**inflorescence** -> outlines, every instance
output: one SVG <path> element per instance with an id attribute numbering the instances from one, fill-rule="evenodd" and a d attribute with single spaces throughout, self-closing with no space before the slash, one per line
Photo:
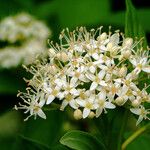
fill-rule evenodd
<path id="1" fill-rule="evenodd" d="M 149 85 L 143 83 L 145 79 L 149 79 L 150 67 L 149 53 L 148 49 L 145 50 L 142 46 L 142 39 L 138 41 L 125 36 L 117 30 L 112 35 L 110 28 L 108 33 L 102 31 L 102 26 L 96 30 L 93 29 L 89 31 L 84 27 L 81 27 L 71 32 L 67 29 L 62 31 L 59 37 L 60 41 L 60 44 L 56 44 L 50 43 L 51 48 L 49 50 L 49 58 L 37 62 L 29 68 L 25 67 L 29 72 L 33 74 L 33 79 L 27 80 L 28 84 L 27 93 L 20 92 L 19 96 L 23 99 L 24 103 L 14 107 L 17 109 L 24 109 L 31 114 L 26 119 L 33 115 L 36 117 L 37 115 L 45 119 L 47 118 L 43 110 L 44 106 L 49 105 L 53 102 L 61 103 L 60 110 L 64 110 L 68 104 L 74 111 L 74 117 L 78 119 L 90 117 L 99 117 L 103 112 L 107 114 L 107 110 L 114 109 L 118 106 L 123 106 L 130 110 L 134 114 L 139 116 L 137 123 L 138 124 L 144 119 L 149 119 L 148 116 L 150 112 L 145 106 L 146 104 L 150 103 L 150 97 L 148 90 Z"/>

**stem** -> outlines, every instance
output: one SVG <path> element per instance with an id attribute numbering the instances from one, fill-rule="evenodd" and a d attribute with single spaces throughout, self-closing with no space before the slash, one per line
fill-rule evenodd
<path id="1" fill-rule="evenodd" d="M 125 150 L 127 146 L 139 136 L 148 129 L 150 128 L 150 123 L 142 127 L 136 131 L 123 143 L 121 147 L 121 150 Z"/>
<path id="2" fill-rule="evenodd" d="M 124 132 L 127 122 L 128 114 L 128 110 L 125 110 L 122 121 L 121 128 L 119 134 L 117 144 L 118 142 L 117 146 L 117 150 L 120 150 L 121 149 L 122 139 Z"/>

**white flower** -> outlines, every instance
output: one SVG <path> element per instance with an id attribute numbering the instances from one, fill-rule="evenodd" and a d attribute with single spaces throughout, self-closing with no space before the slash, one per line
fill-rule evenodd
<path id="1" fill-rule="evenodd" d="M 149 73 L 150 73 L 150 67 L 149 63 L 148 56 L 145 56 L 141 57 L 142 56 L 135 58 L 137 57 L 132 56 L 134 57 L 131 57 L 130 61 L 135 68 L 134 71 L 137 75 L 138 74 L 142 71 Z"/>
<path id="2" fill-rule="evenodd" d="M 75 78 L 71 78 L 70 81 L 67 81 L 67 76 L 66 79 L 63 85 L 63 93 L 61 93 L 65 96 L 64 97 L 66 96 L 64 95 L 71 94 L 75 96 L 78 96 L 79 95 L 79 91 L 75 88 L 78 86 L 77 79 Z"/>
<path id="3" fill-rule="evenodd" d="M 92 82 L 90 88 L 90 90 L 95 90 L 99 85 L 102 86 L 107 86 L 106 82 L 103 80 L 103 79 L 105 75 L 105 71 L 103 70 L 102 70 L 97 74 L 95 75 L 91 73 L 87 73 L 86 75 L 88 79 L 89 78 Z"/>
<path id="4" fill-rule="evenodd" d="M 70 68 L 70 71 L 68 68 L 68 75 L 72 77 L 72 80 L 77 81 L 79 80 L 85 82 L 89 82 L 89 80 L 85 75 L 86 67 L 82 65 L 83 66 L 81 66 L 76 69 L 74 68 Z"/>
<path id="5" fill-rule="evenodd" d="M 123 87 L 120 87 L 116 93 L 117 97 L 118 96 L 115 100 L 116 103 L 120 106 L 120 105 L 124 105 L 124 104 L 128 99 L 128 92 L 127 94 L 128 90 L 128 87 L 124 85 Z"/>
<path id="6" fill-rule="evenodd" d="M 105 113 L 106 112 L 106 108 L 110 109 L 114 109 L 116 106 L 110 102 L 106 100 L 106 91 L 104 90 L 102 91 L 97 95 L 96 100 L 97 105 L 98 103 L 98 108 L 96 110 L 96 117 L 99 117 L 104 109 Z"/>
<path id="7" fill-rule="evenodd" d="M 42 109 L 42 107 L 43 107 L 45 103 L 44 97 L 43 93 L 41 96 L 41 93 L 37 93 L 37 95 L 31 95 L 22 93 L 26 96 L 26 98 L 29 98 L 26 100 L 25 101 L 24 97 L 21 96 L 24 101 L 25 104 L 20 104 L 19 102 L 19 106 L 16 106 L 15 104 L 15 109 L 18 110 L 18 109 L 22 109 L 27 110 L 23 113 L 28 113 L 29 111 L 30 115 L 25 119 L 25 121 L 28 120 L 29 117 L 34 116 L 35 120 L 37 116 L 37 115 L 44 119 L 46 119 L 46 116 Z"/>
<path id="8" fill-rule="evenodd" d="M 150 114 L 149 110 L 146 110 L 142 105 L 138 108 L 131 108 L 130 111 L 135 114 L 139 116 L 138 121 L 137 119 L 136 125 L 138 125 L 143 119 L 147 119 L 150 120 L 150 118 L 146 115 Z"/>
<path id="9" fill-rule="evenodd" d="M 46 103 L 47 105 L 51 103 L 57 96 L 58 98 L 61 93 L 60 92 L 60 87 L 56 86 L 56 87 L 51 86 L 53 87 L 50 87 L 46 89 L 47 91 L 46 92 L 48 97 Z"/>
<path id="10" fill-rule="evenodd" d="M 80 107 L 84 107 L 83 112 L 83 118 L 89 117 L 87 116 L 90 114 L 91 110 L 95 110 L 97 108 L 97 104 L 95 102 L 95 95 L 91 93 L 91 95 L 86 99 L 85 100 L 79 99 L 76 100 Z"/>
<path id="11" fill-rule="evenodd" d="M 79 106 L 75 100 L 75 97 L 77 96 L 70 94 L 66 94 L 60 108 L 60 110 L 64 110 L 64 109 L 68 104 L 74 109 L 78 109 Z"/>

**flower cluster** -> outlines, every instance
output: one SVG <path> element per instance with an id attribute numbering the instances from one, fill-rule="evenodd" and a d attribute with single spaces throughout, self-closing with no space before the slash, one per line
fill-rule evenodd
<path id="1" fill-rule="evenodd" d="M 143 40 L 137 41 L 133 41 L 133 39 L 128 37 L 124 37 L 124 35 L 118 31 L 114 31 L 113 35 L 109 29 L 109 33 L 102 32 L 102 26 L 96 30 L 93 29 L 89 31 L 84 27 L 81 27 L 71 32 L 67 29 L 62 31 L 59 38 L 61 43 L 54 45 L 53 42 L 50 43 L 51 47 L 49 50 L 49 56 L 48 60 L 37 61 L 36 64 L 26 69 L 33 74 L 33 79 L 27 80 L 29 87 L 27 90 L 27 94 L 23 93 L 20 93 L 23 100 L 24 100 L 25 104 L 20 104 L 20 107 L 15 108 L 26 109 L 30 111 L 30 115 L 38 115 L 43 118 L 46 118 L 42 110 L 43 106 L 50 105 L 52 102 L 61 103 L 60 110 L 64 110 L 69 105 L 74 111 L 74 117 L 78 119 L 90 117 L 91 118 L 100 116 L 102 112 L 107 113 L 107 110 L 114 109 L 118 106 L 123 106 L 129 108 L 132 113 L 139 116 L 137 123 L 138 124 L 144 119 L 148 119 L 149 110 L 145 108 L 145 104 L 150 102 L 150 96 L 147 91 L 149 85 L 143 84 L 144 80 L 149 78 L 150 69 L 148 51 L 143 49 L 141 42 Z"/>
<path id="2" fill-rule="evenodd" d="M 35 56 L 40 53 L 44 51 L 46 48 L 46 39 L 50 36 L 50 32 L 47 26 L 42 22 L 37 20 L 28 14 L 24 13 L 21 13 L 14 16 L 10 16 L 3 19 L 0 23 L 0 42 L 4 45 L 0 50 L 0 66 L 4 68 L 8 68 L 17 66 L 20 63 L 26 64 L 26 65 L 31 63 L 35 60 Z"/>

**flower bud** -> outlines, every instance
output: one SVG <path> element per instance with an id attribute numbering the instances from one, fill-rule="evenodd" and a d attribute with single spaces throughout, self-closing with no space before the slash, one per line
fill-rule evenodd
<path id="1" fill-rule="evenodd" d="M 124 99 L 121 97 L 117 97 L 115 101 L 116 104 L 120 106 L 122 106 L 124 103 Z"/>
<path id="2" fill-rule="evenodd" d="M 95 113 L 92 111 L 91 111 L 88 117 L 89 118 L 91 119 L 95 117 Z"/>
<path id="3" fill-rule="evenodd" d="M 56 54 L 57 59 L 63 62 L 65 62 L 69 60 L 68 55 L 64 52 L 60 52 Z"/>
<path id="4" fill-rule="evenodd" d="M 105 31 L 104 33 L 102 33 L 99 37 L 98 35 L 98 40 L 102 41 L 107 39 L 107 35 Z"/>
<path id="5" fill-rule="evenodd" d="M 49 51 L 50 58 L 51 57 L 55 56 L 56 53 L 54 49 L 52 48 L 51 48 L 47 51 Z"/>
<path id="6" fill-rule="evenodd" d="M 126 38 L 125 40 L 124 38 L 123 46 L 128 47 L 126 48 L 130 48 L 131 47 L 133 43 L 133 39 L 131 38 Z"/>
<path id="7" fill-rule="evenodd" d="M 114 45 L 112 42 L 109 42 L 107 45 L 108 52 L 109 51 L 111 51 Z"/>
<path id="8" fill-rule="evenodd" d="M 125 66 L 121 67 L 121 69 L 119 71 L 119 75 L 120 77 L 124 77 L 127 73 L 127 68 Z"/>
<path id="9" fill-rule="evenodd" d="M 132 106 L 134 107 L 138 107 L 140 105 L 140 101 L 136 99 L 137 100 L 132 101 Z"/>
<path id="10" fill-rule="evenodd" d="M 58 69 L 55 67 L 57 66 L 51 65 L 50 64 L 49 69 L 50 73 L 54 75 L 57 73 Z"/>
<path id="11" fill-rule="evenodd" d="M 124 51 L 122 52 L 122 56 L 127 59 L 131 56 L 131 51 L 129 50 Z"/>
<path id="12" fill-rule="evenodd" d="M 80 109 L 76 109 L 74 112 L 74 117 L 77 121 L 78 120 L 82 118 L 82 111 Z"/>

